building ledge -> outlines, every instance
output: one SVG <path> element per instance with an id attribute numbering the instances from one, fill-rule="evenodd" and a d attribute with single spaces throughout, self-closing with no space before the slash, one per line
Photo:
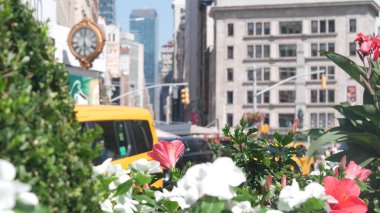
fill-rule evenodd
<path id="1" fill-rule="evenodd" d="M 251 36 L 247 35 L 243 37 L 243 40 L 248 41 L 252 40 L 256 40 L 263 41 L 263 39 L 271 41 L 279 40 L 284 39 L 289 39 L 291 38 L 307 40 L 305 39 L 319 38 L 317 39 L 324 38 L 335 38 L 337 37 L 337 33 L 314 33 L 312 34 L 290 34 L 270 35 L 263 35 L 257 36 L 253 35 Z"/>
<path id="2" fill-rule="evenodd" d="M 243 59 L 243 63 L 247 63 L 260 62 L 266 62 L 272 64 L 276 62 L 296 62 L 296 57 L 284 57 L 280 58 L 269 58 L 253 59 Z"/>

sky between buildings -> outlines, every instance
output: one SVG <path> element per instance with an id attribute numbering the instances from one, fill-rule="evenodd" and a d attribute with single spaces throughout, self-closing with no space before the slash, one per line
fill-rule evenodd
<path id="1" fill-rule="evenodd" d="M 160 47 L 168 41 L 173 39 L 173 14 L 171 6 L 171 0 L 116 0 L 116 20 L 117 24 L 121 26 L 123 31 L 129 32 L 129 17 L 131 10 L 136 9 L 156 9 L 158 14 L 159 24 L 159 45 Z"/>

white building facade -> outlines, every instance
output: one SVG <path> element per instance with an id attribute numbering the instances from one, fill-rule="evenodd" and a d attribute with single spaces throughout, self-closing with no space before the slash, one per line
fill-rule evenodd
<path id="1" fill-rule="evenodd" d="M 128 50 L 128 61 L 129 66 L 126 70 L 124 65 L 123 68 L 122 73 L 124 76 L 128 75 L 128 82 L 124 82 L 123 85 L 127 87 L 122 88 L 122 94 L 129 91 L 137 90 L 138 92 L 132 94 L 124 98 L 127 103 L 131 106 L 137 106 L 146 108 L 151 110 L 151 105 L 149 99 L 149 95 L 146 90 L 142 89 L 145 87 L 144 64 L 144 46 L 136 41 L 133 34 L 125 32 L 121 32 L 121 37 L 120 44 L 121 50 L 126 51 Z M 123 59 L 122 63 L 125 63 L 125 60 Z M 121 55 L 124 56 L 124 54 Z"/>
<path id="2" fill-rule="evenodd" d="M 330 128 L 338 124 L 336 119 L 339 115 L 331 106 L 347 101 L 353 104 L 361 104 L 364 89 L 355 82 L 342 70 L 327 58 L 319 54 L 319 50 L 333 51 L 349 57 L 356 62 L 361 62 L 356 55 L 356 44 L 353 42 L 358 32 L 369 34 L 376 31 L 376 18 L 380 9 L 374 0 L 337 0 L 333 2 L 326 0 L 293 0 L 289 1 L 273 0 L 262 1 L 240 0 L 217 0 L 210 13 L 215 21 L 215 34 L 213 61 L 212 67 L 215 80 L 211 81 L 210 89 L 215 99 L 209 101 L 210 120 L 218 119 L 220 127 L 226 124 L 237 125 L 244 113 L 253 111 L 253 70 L 257 71 L 257 91 L 262 90 L 280 81 L 303 72 L 310 72 L 323 69 L 327 75 L 327 86 L 325 90 L 321 89 L 321 74 L 307 75 L 301 79 L 294 80 L 272 89 L 257 98 L 258 110 L 266 115 L 263 122 L 269 124 L 271 132 L 275 130 L 288 131 L 296 116 L 302 118 L 303 128 Z M 296 108 L 296 98 L 304 106 L 301 114 Z"/>

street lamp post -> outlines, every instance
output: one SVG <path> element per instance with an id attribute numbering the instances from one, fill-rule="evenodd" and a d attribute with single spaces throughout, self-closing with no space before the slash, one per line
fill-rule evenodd
<path id="1" fill-rule="evenodd" d="M 257 112 L 257 73 L 256 66 L 254 66 L 253 73 L 253 111 L 254 113 Z"/>

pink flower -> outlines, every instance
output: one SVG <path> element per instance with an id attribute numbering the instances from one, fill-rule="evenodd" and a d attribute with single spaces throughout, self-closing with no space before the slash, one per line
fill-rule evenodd
<path id="1" fill-rule="evenodd" d="M 298 118 L 296 119 L 295 120 L 292 126 L 292 132 L 295 133 L 299 124 L 299 119 Z"/>
<path id="2" fill-rule="evenodd" d="M 284 188 L 286 185 L 286 176 L 287 175 L 283 174 L 281 180 L 281 188 Z"/>
<path id="3" fill-rule="evenodd" d="M 273 176 L 269 174 L 267 177 L 266 181 L 264 185 L 265 190 L 267 190 L 268 191 L 272 182 Z"/>
<path id="4" fill-rule="evenodd" d="M 151 157 L 155 160 L 159 162 L 164 168 L 169 169 L 175 167 L 175 165 L 185 148 L 183 142 L 178 140 L 175 140 L 171 142 L 165 141 L 161 141 L 153 146 L 153 150 L 147 154 Z"/>
<path id="5" fill-rule="evenodd" d="M 365 181 L 372 172 L 370 170 L 363 168 L 355 163 L 354 161 L 351 161 L 347 167 L 346 167 L 345 171 L 346 173 L 345 178 L 353 180 L 356 178 L 358 178 L 361 182 Z"/>
<path id="6" fill-rule="evenodd" d="M 367 211 L 367 207 L 364 201 L 359 198 L 360 193 L 360 189 L 358 185 L 352 180 L 348 179 L 344 179 L 340 181 L 334 177 L 328 176 L 324 178 L 324 186 L 326 191 L 326 195 L 329 195 L 335 198 L 339 202 L 336 204 L 330 203 L 331 213 L 347 213 L 351 212 L 360 213 L 364 213 Z"/>
<path id="7" fill-rule="evenodd" d="M 373 59 L 375 62 L 378 58 L 380 54 L 380 39 L 377 37 L 372 37 L 372 43 L 373 55 Z"/>
<path id="8" fill-rule="evenodd" d="M 360 50 L 359 48 L 360 52 L 364 55 L 366 55 L 370 54 L 371 50 L 373 46 L 373 41 L 371 40 L 367 41 L 365 41 L 360 44 Z"/>

